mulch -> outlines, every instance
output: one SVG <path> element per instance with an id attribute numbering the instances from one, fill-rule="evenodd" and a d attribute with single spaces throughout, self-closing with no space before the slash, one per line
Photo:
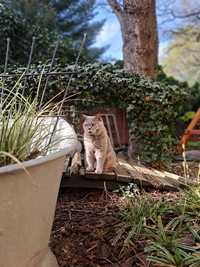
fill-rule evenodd
<path id="1" fill-rule="evenodd" d="M 64 189 L 59 195 L 57 205 L 54 223 L 52 231 L 50 246 L 57 258 L 60 267 L 127 267 L 148 266 L 143 250 L 145 241 L 140 240 L 136 243 L 131 245 L 127 248 L 123 246 L 123 240 L 119 238 L 126 229 L 125 224 L 119 219 L 119 212 L 126 207 L 125 199 L 116 193 L 108 192 L 97 190 Z M 156 191 L 151 193 L 153 197 L 159 198 L 163 195 L 169 199 L 174 197 L 174 193 L 165 192 L 161 193 Z"/>
<path id="2" fill-rule="evenodd" d="M 199 162 L 191 161 L 187 161 L 188 169 L 189 181 L 195 181 L 193 182 L 199 181 L 200 169 L 200 164 Z M 173 162 L 170 167 L 170 169 L 169 171 L 174 173 L 176 174 L 184 177 L 183 164 L 182 162 Z"/>
<path id="3" fill-rule="evenodd" d="M 120 254 L 122 247 L 119 245 L 115 246 L 115 239 L 120 228 L 121 222 L 118 216 L 119 211 L 124 206 L 122 199 L 114 193 L 107 193 L 102 191 L 90 190 L 66 189 L 59 195 L 50 245 L 57 258 L 58 262 L 61 267 L 94 267 L 102 266 L 106 267 L 111 266 L 132 266 L 130 265 L 123 265 L 123 258 Z"/>
<path id="4" fill-rule="evenodd" d="M 126 232 L 126 225 L 120 220 L 119 216 L 120 212 L 126 207 L 126 200 L 117 193 L 100 190 L 82 189 L 69 189 L 64 188 L 59 194 L 51 237 L 50 246 L 57 258 L 60 267 L 126 267 L 149 266 L 144 255 L 144 247 L 147 241 L 139 240 L 125 248 L 124 244 L 123 236 Z M 179 197 L 179 193 L 171 192 L 160 192 L 155 190 L 150 192 L 153 198 L 159 198 L 163 197 L 169 201 Z M 188 162 L 190 177 L 191 180 L 197 180 L 197 175 L 199 171 L 199 163 L 193 162 Z M 176 162 L 171 165 L 171 171 L 179 175 L 183 175 L 183 168 L 181 162 Z"/>

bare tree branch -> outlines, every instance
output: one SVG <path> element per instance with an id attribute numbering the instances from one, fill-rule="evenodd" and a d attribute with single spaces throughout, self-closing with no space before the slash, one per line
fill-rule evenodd
<path id="1" fill-rule="evenodd" d="M 123 12 L 119 3 L 117 0 L 107 0 L 108 2 L 108 3 L 112 9 L 115 13 L 117 12 L 118 13 L 122 13 Z"/>
<path id="2" fill-rule="evenodd" d="M 182 19 L 193 17 L 199 17 L 200 15 L 200 10 L 194 11 L 195 12 L 190 12 L 187 14 L 179 14 L 175 13 L 172 9 L 170 11 L 172 16 L 175 18 Z"/>
<path id="3" fill-rule="evenodd" d="M 123 11 L 120 4 L 117 0 L 107 0 L 107 1 L 111 8 L 118 18 L 121 24 L 122 24 L 122 21 Z"/>

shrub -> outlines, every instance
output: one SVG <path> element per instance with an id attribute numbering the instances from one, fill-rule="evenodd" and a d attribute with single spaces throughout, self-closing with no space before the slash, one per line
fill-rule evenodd
<path id="1" fill-rule="evenodd" d="M 173 85 L 174 86 L 168 86 L 137 75 L 131 75 L 126 73 L 122 70 L 119 70 L 111 65 L 90 65 L 83 68 L 79 68 L 79 71 L 71 86 L 75 91 L 77 90 L 82 92 L 82 100 L 79 106 L 83 109 L 84 108 L 94 106 L 113 106 L 122 108 L 127 110 L 127 114 L 130 132 L 131 136 L 133 133 L 141 145 L 142 143 L 141 158 L 147 161 L 151 161 L 166 160 L 170 158 L 176 141 L 175 126 L 176 119 L 178 118 L 180 109 L 187 95 L 186 90 Z"/>
<path id="2" fill-rule="evenodd" d="M 90 64 L 83 67 L 77 66 L 76 71 L 71 80 L 69 88 L 67 88 L 67 84 L 71 75 L 70 73 L 64 73 L 58 76 L 51 76 L 49 80 L 47 96 L 46 100 L 52 97 L 62 90 L 68 90 L 68 94 L 79 93 L 78 100 L 76 96 L 73 103 L 79 111 L 94 107 L 118 107 L 127 111 L 127 115 L 130 132 L 130 135 L 134 134 L 138 141 L 142 146 L 140 153 L 141 158 L 147 161 L 161 161 L 169 159 L 171 157 L 176 140 L 175 127 L 175 122 L 178 116 L 183 103 L 187 97 L 187 90 L 174 85 L 169 85 L 151 80 L 142 76 L 129 74 L 120 69 L 116 66 L 109 64 Z M 21 84 L 30 90 L 26 93 L 34 95 L 37 88 L 37 79 L 30 76 L 26 80 L 26 85 Z M 56 66 L 53 71 L 60 72 L 69 72 L 74 71 L 74 66 L 60 67 L 62 66 Z M 42 66 L 38 66 L 29 70 L 33 73 L 41 72 Z M 14 72 L 20 72 L 18 69 Z M 12 79 L 6 82 L 12 82 Z M 41 82 L 45 83 L 45 79 Z"/>

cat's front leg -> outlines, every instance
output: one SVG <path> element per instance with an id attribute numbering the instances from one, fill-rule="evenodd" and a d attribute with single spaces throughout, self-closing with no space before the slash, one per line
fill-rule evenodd
<path id="1" fill-rule="evenodd" d="M 98 150 L 97 150 L 95 154 L 96 160 L 96 168 L 95 173 L 100 174 L 104 173 L 103 172 L 103 170 L 105 159 L 104 159 L 102 151 Z"/>
<path id="2" fill-rule="evenodd" d="M 92 151 L 86 151 L 86 162 L 87 166 L 86 170 L 89 172 L 95 171 L 94 170 L 94 165 L 95 161 L 94 152 Z"/>

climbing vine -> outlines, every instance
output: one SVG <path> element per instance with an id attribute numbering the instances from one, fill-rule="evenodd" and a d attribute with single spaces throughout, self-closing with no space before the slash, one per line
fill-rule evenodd
<path id="1" fill-rule="evenodd" d="M 90 64 L 83 67 L 78 66 L 74 74 L 69 74 L 74 70 L 74 66 L 60 67 L 62 66 L 56 66 L 53 71 L 63 73 L 63 74 L 50 77 L 47 90 L 46 100 L 55 95 L 60 91 L 64 89 L 68 90 L 68 96 L 78 93 L 78 96 L 74 96 L 69 103 L 75 105 L 79 111 L 88 109 L 94 107 L 118 107 L 126 110 L 127 114 L 130 135 L 134 134 L 139 143 L 141 144 L 140 157 L 147 161 L 162 161 L 169 160 L 173 152 L 177 139 L 175 132 L 175 127 L 176 121 L 183 103 L 187 98 L 188 94 L 186 89 L 175 85 L 169 85 L 151 80 L 142 76 L 129 74 L 111 64 Z M 34 94 L 37 87 L 38 79 L 30 77 L 26 81 L 27 92 Z M 30 72 L 35 73 L 42 71 L 40 66 L 31 68 Z M 71 76 L 72 78 L 69 86 L 67 89 L 67 84 Z M 12 79 L 6 82 L 11 82 Z"/>

